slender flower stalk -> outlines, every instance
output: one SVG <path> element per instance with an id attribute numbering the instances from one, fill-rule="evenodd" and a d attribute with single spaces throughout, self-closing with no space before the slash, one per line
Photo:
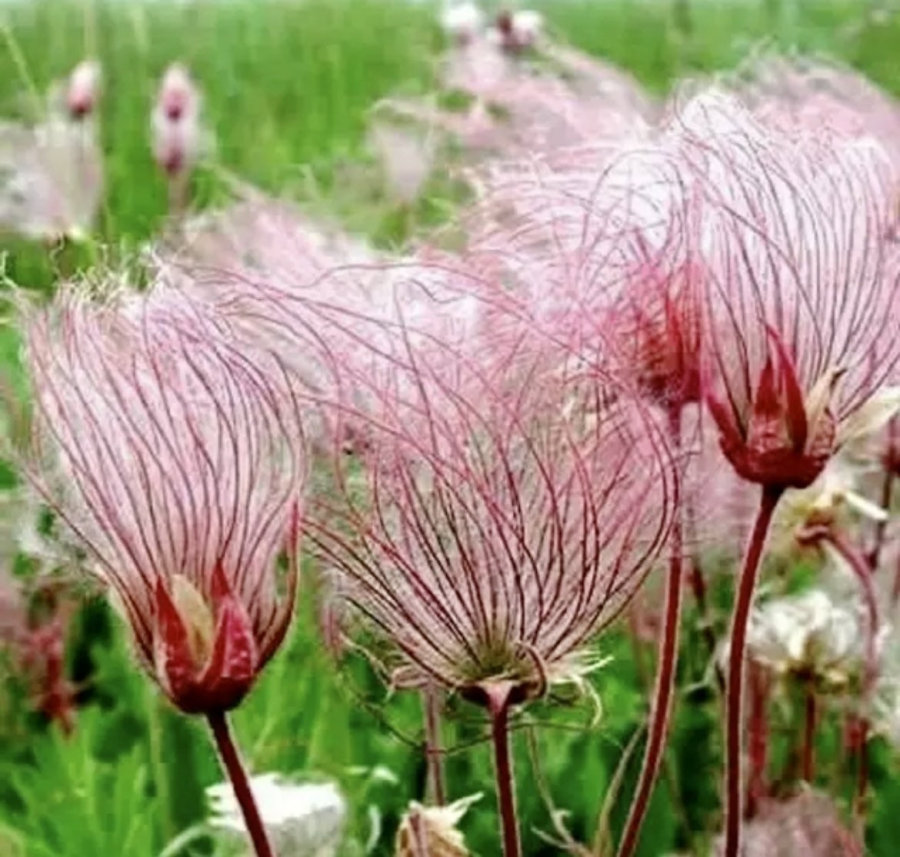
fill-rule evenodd
<path id="1" fill-rule="evenodd" d="M 428 775 L 427 795 L 431 804 L 437 806 L 443 806 L 446 801 L 446 790 L 443 763 L 441 733 L 441 706 L 443 694 L 441 688 L 429 684 L 421 692 L 425 725 L 426 756 Z"/>
<path id="2" fill-rule="evenodd" d="M 808 683 L 803 689 L 804 702 L 803 737 L 801 752 L 801 776 L 806 783 L 813 784 L 815 777 L 815 741 L 818 722 L 818 710 L 816 690 L 812 683 Z"/>
<path id="3" fill-rule="evenodd" d="M 217 711 L 208 713 L 207 719 L 223 766 L 232 784 L 235 796 L 241 810 L 250 839 L 257 857 L 275 857 L 275 853 L 271 845 L 250 785 L 250 781 L 231 732 L 225 712 Z"/>
<path id="4" fill-rule="evenodd" d="M 746 550 L 738 582 L 738 591 L 733 613 L 727 681 L 726 714 L 726 753 L 725 774 L 726 796 L 725 824 L 726 828 L 725 857 L 738 857 L 743 806 L 742 791 L 744 780 L 742 765 L 742 740 L 744 671 L 747 625 L 766 538 L 781 492 L 777 489 L 763 487 L 759 506 Z"/>
<path id="5" fill-rule="evenodd" d="M 750 768 L 744 818 L 751 819 L 756 815 L 767 792 L 767 778 L 769 735 L 768 713 L 769 679 L 766 668 L 755 661 L 750 661 L 749 669 L 750 700 L 748 722 L 748 745 Z"/>
<path id="6" fill-rule="evenodd" d="M 657 663 L 657 674 L 650 715 L 650 724 L 646 748 L 636 790 L 618 849 L 619 857 L 629 857 L 637 847 L 640 831 L 658 774 L 665 746 L 675 684 L 683 588 L 683 541 L 681 507 L 673 528 L 669 548 L 669 562 L 667 571 L 664 616 Z M 670 431 L 678 449 L 681 432 L 680 423 L 680 409 L 673 409 L 670 419 Z"/>
<path id="7" fill-rule="evenodd" d="M 857 579 L 867 611 L 867 620 L 862 695 L 864 707 L 871 699 L 877 679 L 878 663 L 877 642 L 880 622 L 878 604 L 873 581 L 873 570 L 861 552 L 842 535 L 830 529 L 824 537 L 850 568 Z M 864 817 L 866 794 L 868 790 L 868 763 L 867 740 L 869 732 L 869 722 L 867 716 L 860 716 L 855 724 L 854 749 L 858 760 L 856 788 L 853 801 L 853 813 L 859 824 Z"/>
<path id="8" fill-rule="evenodd" d="M 488 708 L 491 725 L 491 735 L 494 753 L 495 776 L 498 788 L 498 804 L 501 818 L 503 849 L 503 857 L 520 857 L 521 851 L 514 786 L 512 758 L 510 752 L 509 729 L 509 716 L 511 697 L 516 687 L 511 683 L 500 683 L 485 690 L 488 700 Z"/>

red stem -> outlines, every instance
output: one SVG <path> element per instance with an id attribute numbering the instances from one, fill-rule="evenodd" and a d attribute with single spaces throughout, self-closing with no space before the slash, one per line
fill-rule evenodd
<path id="1" fill-rule="evenodd" d="M 749 665 L 750 706 L 748 732 L 748 744 L 750 767 L 745 815 L 749 820 L 757 814 L 760 803 L 767 793 L 768 741 L 769 737 L 768 712 L 769 678 L 765 668 L 752 660 Z"/>
<path id="2" fill-rule="evenodd" d="M 668 731 L 676 674 L 683 585 L 682 533 L 680 517 L 673 530 L 666 589 L 665 611 L 661 638 L 659 644 L 657 673 L 647 742 L 637 787 L 618 849 L 618 857 L 631 857 L 638 844 L 640 832 L 659 771 Z M 672 417 L 672 432 L 676 445 L 680 434 L 678 417 Z"/>
<path id="3" fill-rule="evenodd" d="M 815 736 L 817 724 L 817 702 L 814 688 L 811 683 L 805 688 L 804 713 L 804 723 L 801 770 L 801 776 L 806 783 L 812 785 L 815 775 Z"/>
<path id="4" fill-rule="evenodd" d="M 868 564 L 873 571 L 877 568 L 880 560 L 886 532 L 887 518 L 876 521 L 875 528 L 874 542 L 868 557 Z M 893 472 L 890 466 L 886 466 L 884 473 L 880 501 L 881 508 L 889 511 L 893 489 Z M 897 587 L 897 583 L 895 579 L 895 592 Z"/>
<path id="5" fill-rule="evenodd" d="M 864 679 L 863 694 L 867 696 L 875 680 L 877 669 L 875 644 L 878 632 L 879 618 L 877 599 L 874 587 L 871 568 L 859 550 L 839 533 L 828 529 L 823 536 L 849 565 L 857 579 L 868 614 L 868 623 L 866 645 L 866 669 Z"/>
<path id="6" fill-rule="evenodd" d="M 206 714 L 222 764 L 232 784 L 236 799 L 241 809 L 256 857 L 277 857 L 269 841 L 254 797 L 251 790 L 248 777 L 229 727 L 225 712 L 215 712 Z"/>
<path id="7" fill-rule="evenodd" d="M 858 726 L 856 738 L 856 753 L 858 758 L 856 792 L 853 803 L 853 814 L 858 826 L 860 838 L 864 832 L 865 805 L 868 786 L 869 769 L 867 748 L 868 722 L 865 718 L 861 718 Z"/>
<path id="8" fill-rule="evenodd" d="M 726 753 L 725 776 L 726 805 L 725 810 L 725 847 L 723 857 L 739 857 L 743 801 L 742 796 L 743 777 L 742 768 L 743 683 L 747 627 L 765 542 L 774 512 L 781 495 L 781 489 L 764 486 L 754 524 L 746 549 L 740 574 L 732 624 L 726 695 Z"/>
<path id="9" fill-rule="evenodd" d="M 445 781 L 444 776 L 440 728 L 441 706 L 441 692 L 439 688 L 430 684 L 422 690 L 422 699 L 425 724 L 426 755 L 428 774 L 427 795 L 432 804 L 438 806 L 443 806 L 446 801 Z"/>
<path id="10" fill-rule="evenodd" d="M 857 548 L 838 533 L 829 530 L 825 537 L 852 569 L 859 583 L 868 614 L 868 623 L 866 645 L 866 662 L 862 693 L 863 702 L 867 702 L 874 687 L 877 677 L 877 661 L 876 642 L 880 620 L 876 595 L 873 582 L 872 568 Z M 858 819 L 862 818 L 868 783 L 868 764 L 866 738 L 869 724 L 865 716 L 860 718 L 858 728 L 859 739 L 856 748 L 859 757 L 856 796 L 854 802 L 854 812 Z"/>
<path id="11" fill-rule="evenodd" d="M 510 694 L 513 688 L 512 683 L 504 682 L 485 689 L 491 723 L 491 735 L 494 754 L 495 777 L 497 789 L 498 810 L 501 818 L 503 843 L 503 857 L 521 857 L 521 852 L 509 736 L 509 728 Z"/>

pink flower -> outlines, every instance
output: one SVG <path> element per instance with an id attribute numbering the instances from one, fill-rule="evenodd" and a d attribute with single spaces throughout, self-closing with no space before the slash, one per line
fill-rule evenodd
<path id="1" fill-rule="evenodd" d="M 233 348 L 221 320 L 175 291 L 122 299 L 118 305 L 92 306 L 77 295 L 59 299 L 53 307 L 29 320 L 28 353 L 37 404 L 36 450 L 44 465 L 33 473 L 41 492 L 89 550 L 98 575 L 109 584 L 132 628 L 139 658 L 176 706 L 187 712 L 219 712 L 237 706 L 282 640 L 291 618 L 295 591 L 300 494 L 306 473 L 295 406 L 277 362 L 263 353 Z M 279 581 L 278 563 L 283 554 L 288 558 L 285 580 Z"/>
<path id="2" fill-rule="evenodd" d="M 413 681 L 426 677 L 479 699 L 479 690 L 502 680 L 514 684 L 513 701 L 523 701 L 556 681 L 579 681 L 586 668 L 585 649 L 595 632 L 613 619 L 632 596 L 665 542 L 675 501 L 675 472 L 660 432 L 642 411 L 598 386 L 558 374 L 558 362 L 526 344 L 519 355 L 506 351 L 504 372 L 492 373 L 482 362 L 478 342 L 427 341 L 424 346 L 404 329 L 396 352 L 381 374 L 370 374 L 366 421 L 369 443 L 364 452 L 362 470 L 338 463 L 342 502 L 323 502 L 314 517 L 312 536 L 325 563 L 343 572 L 347 598 L 399 649 L 401 672 Z"/>
<path id="3" fill-rule="evenodd" d="M 203 142 L 200 121 L 201 97 L 186 68 L 179 64 L 173 64 L 166 71 L 162 79 L 152 115 L 153 150 L 157 163 L 168 175 L 172 176 L 189 171 L 195 164 L 201 154 Z"/>
<path id="4" fill-rule="evenodd" d="M 768 800 L 763 803 L 759 815 L 747 824 L 742 853 L 748 857 L 791 857 L 802 854 L 815 854 L 824 857 L 861 857 L 866 851 L 854 833 L 845 826 L 831 797 L 812 791 L 806 791 L 784 800 Z M 720 843 L 716 843 L 713 853 L 717 855 L 724 853 Z"/>
<path id="5" fill-rule="evenodd" d="M 84 60 L 76 66 L 69 76 L 65 97 L 66 108 L 70 117 L 75 120 L 81 120 L 95 112 L 100 94 L 101 78 L 101 68 L 99 62 L 92 60 Z"/>
<path id="6" fill-rule="evenodd" d="M 894 329 L 900 302 L 900 270 L 896 245 L 886 238 L 897 215 L 890 188 L 890 167 L 880 147 L 872 140 L 784 132 L 760 123 L 733 101 L 711 92 L 688 103 L 678 120 L 685 156 L 700 181 L 704 198 L 697 246 L 704 265 L 702 311 L 704 397 L 719 430 L 723 452 L 742 479 L 775 487 L 804 487 L 812 483 L 841 441 L 842 424 L 861 409 L 892 375 L 900 346 Z"/>
<path id="7" fill-rule="evenodd" d="M 763 121 L 788 129 L 800 127 L 815 131 L 825 128 L 834 133 L 849 137 L 874 137 L 883 147 L 900 178 L 900 103 L 852 68 L 821 59 L 765 55 L 739 70 L 729 88 Z"/>

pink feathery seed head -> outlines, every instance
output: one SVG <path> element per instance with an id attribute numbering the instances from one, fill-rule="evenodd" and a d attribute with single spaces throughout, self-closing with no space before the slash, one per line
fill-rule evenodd
<path id="1" fill-rule="evenodd" d="M 718 428 L 723 452 L 742 479 L 774 487 L 806 487 L 816 478 L 841 441 L 841 425 L 875 395 L 895 370 L 900 346 L 894 328 L 900 306 L 898 247 L 885 238 L 896 216 L 889 189 L 890 166 L 875 141 L 786 132 L 761 123 L 735 101 L 712 90 L 690 101 L 675 121 L 673 133 L 680 138 L 684 158 L 699 180 L 704 198 L 695 243 L 704 267 L 702 311 L 702 379 L 705 401 Z"/>
<path id="2" fill-rule="evenodd" d="M 132 628 L 139 658 L 174 704 L 188 712 L 222 711 L 237 706 L 282 640 L 293 612 L 300 497 L 306 476 L 297 406 L 279 362 L 260 350 L 234 348 L 228 326 L 209 310 L 173 290 L 97 306 L 72 293 L 29 320 L 27 344 L 37 409 L 33 477 L 44 496 L 89 551 L 97 574 L 108 584 Z"/>
<path id="3" fill-rule="evenodd" d="M 784 800 L 767 800 L 762 803 L 757 817 L 746 825 L 742 853 L 748 857 L 792 857 L 803 854 L 814 854 L 826 857 L 861 857 L 865 852 L 863 845 L 841 819 L 839 810 L 829 796 L 813 791 L 805 791 Z M 717 855 L 724 853 L 721 843 L 717 843 L 713 853 Z"/>
<path id="4" fill-rule="evenodd" d="M 92 60 L 84 60 L 76 66 L 69 76 L 66 92 L 66 107 L 71 119 L 80 120 L 94 113 L 98 103 L 101 85 L 101 67 L 98 61 Z"/>
<path id="5" fill-rule="evenodd" d="M 900 178 L 900 103 L 856 70 L 825 58 L 764 54 L 741 67 L 734 76 L 725 79 L 724 84 L 760 118 L 767 122 L 786 128 L 804 127 L 812 131 L 827 129 L 832 133 L 847 137 L 872 137 L 882 145 L 892 164 L 896 178 Z"/>
<path id="6" fill-rule="evenodd" d="M 694 298 L 695 292 L 686 282 L 697 275 L 690 267 L 679 268 L 672 272 L 664 272 L 652 265 L 636 274 L 640 281 L 639 294 L 630 297 L 629 302 L 622 310 L 622 334 L 631 331 L 633 338 L 626 346 L 639 383 L 658 401 L 677 408 L 701 399 L 700 368 L 700 315 Z M 640 291 L 644 294 L 645 302 L 639 300 Z"/>
<path id="7" fill-rule="evenodd" d="M 548 683 L 577 679 L 586 668 L 585 650 L 596 631 L 614 618 L 633 595 L 667 539 L 677 492 L 675 471 L 663 432 L 639 405 L 623 397 L 601 395 L 595 380 L 568 382 L 540 359 L 513 362 L 505 375 L 483 371 L 482 363 L 457 348 L 432 344 L 422 352 L 414 345 L 380 377 L 373 376 L 368 415 L 370 442 L 360 471 L 338 461 L 341 501 L 323 500 L 313 517 L 312 538 L 324 563 L 343 572 L 346 597 L 394 644 L 406 669 L 481 701 L 492 682 L 512 681 L 516 702 L 541 693 Z"/>
<path id="8" fill-rule="evenodd" d="M 173 64 L 166 71 L 162 79 L 151 118 L 154 156 L 161 169 L 171 176 L 180 174 L 192 167 L 200 154 L 202 143 L 202 131 L 200 125 L 200 94 L 188 71 L 181 64 Z"/>
<path id="9" fill-rule="evenodd" d="M 587 361 L 614 366 L 650 398 L 672 409 L 700 398 L 700 301 L 703 267 L 689 239 L 698 217 L 689 178 L 671 151 L 651 141 L 632 142 L 615 147 L 580 147 L 565 154 L 496 172 L 484 190 L 471 227 L 471 253 L 495 260 L 499 280 L 513 280 L 516 294 L 534 323 Z"/>

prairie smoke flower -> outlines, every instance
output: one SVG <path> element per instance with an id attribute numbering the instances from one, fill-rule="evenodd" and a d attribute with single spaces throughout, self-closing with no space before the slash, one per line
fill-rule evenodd
<path id="1" fill-rule="evenodd" d="M 32 707 L 51 721 L 57 721 L 67 734 L 74 726 L 75 688 L 67 676 L 65 651 L 72 606 L 64 592 L 54 591 L 61 588 L 50 582 L 34 592 L 27 592 L 21 582 L 9 577 L 4 568 L 0 567 L 0 658 L 8 652 L 10 656 L 10 666 L 25 682 Z M 40 610 L 34 610 L 33 599 L 40 602 Z"/>
<path id="2" fill-rule="evenodd" d="M 494 152 L 503 156 L 529 158 L 537 152 L 548 153 L 567 146 L 616 140 L 645 128 L 656 111 L 651 100 L 633 78 L 613 66 L 589 58 L 575 51 L 551 44 L 546 48 L 548 57 L 559 70 L 530 68 L 498 50 L 487 40 L 477 40 L 463 50 L 454 52 L 447 58 L 442 75 L 443 88 L 471 93 L 475 100 L 468 113 L 439 115 L 437 125 L 458 137 L 464 146 L 478 150 L 481 154 Z"/>
<path id="3" fill-rule="evenodd" d="M 535 375 L 509 364 L 505 383 L 471 363 L 450 347 L 435 347 L 429 352 L 411 350 L 402 366 L 397 354 L 370 383 L 366 472 L 342 475 L 346 505 L 325 504 L 316 517 L 315 539 L 326 562 L 344 572 L 347 597 L 393 641 L 412 670 L 449 688 L 477 694 L 480 684 L 510 680 L 524 699 L 550 681 L 566 680 L 593 633 L 617 615 L 648 571 L 668 533 L 675 479 L 663 439 L 651 420 L 624 403 L 607 408 L 598 394 L 595 410 L 588 412 L 583 394 L 553 377 Z M 566 394 L 551 393 L 548 387 L 566 386 Z"/>
<path id="4" fill-rule="evenodd" d="M 262 818 L 277 854 L 286 855 L 314 855 L 318 857 L 335 857 L 340 846 L 347 815 L 347 802 L 333 783 L 296 783 L 278 774 L 263 774 L 250 778 L 250 787 L 259 806 Z M 243 843 L 247 838 L 247 830 L 232 784 L 225 782 L 206 789 L 213 813 L 212 825 L 228 834 L 230 838 Z"/>
<path id="5" fill-rule="evenodd" d="M 100 94 L 101 80 L 101 67 L 98 61 L 92 60 L 84 60 L 76 66 L 68 78 L 65 96 L 65 107 L 70 117 L 74 120 L 81 120 L 91 115 L 95 112 Z"/>
<path id="6" fill-rule="evenodd" d="M 324 501 L 315 518 L 314 540 L 325 563 L 344 572 L 347 597 L 398 649 L 398 683 L 442 685 L 487 708 L 490 718 L 505 856 L 520 854 L 508 741 L 510 708 L 542 694 L 550 684 L 568 682 L 580 687 L 593 664 L 585 650 L 592 637 L 628 604 L 668 537 L 678 478 L 663 434 L 634 401 L 591 380 L 589 393 L 562 375 L 558 355 L 527 350 L 519 357 L 504 357 L 505 373 L 483 367 L 465 339 L 463 348 L 429 342 L 424 348 L 404 329 L 406 348 L 368 377 L 370 387 L 364 472 L 337 464 L 341 502 Z"/>
<path id="7" fill-rule="evenodd" d="M 97 575 L 109 585 L 130 624 L 140 661 L 175 705 L 187 712 L 220 713 L 238 705 L 283 638 L 292 614 L 296 577 L 299 496 L 305 476 L 295 404 L 279 377 L 278 363 L 260 352 L 255 360 L 230 346 L 219 321 L 178 294 L 159 294 L 147 299 L 123 299 L 121 306 L 92 307 L 80 296 L 67 297 L 28 323 L 28 351 L 37 407 L 36 451 L 50 459 L 34 476 L 44 496 L 91 553 Z M 279 582 L 278 561 L 286 553 L 288 572 Z"/>
<path id="8" fill-rule="evenodd" d="M 680 116 L 687 152 L 703 181 L 707 198 L 701 242 L 705 265 L 703 310 L 705 399 L 721 435 L 722 450 L 741 478 L 776 489 L 809 486 L 843 439 L 842 424 L 863 406 L 889 377 L 898 357 L 898 343 L 891 326 L 899 301 L 897 253 L 884 238 L 896 214 L 886 187 L 886 161 L 874 141 L 789 135 L 761 124 L 734 102 L 714 94 L 695 99 Z"/>
<path id="9" fill-rule="evenodd" d="M 741 771 L 744 653 L 748 620 L 765 543 L 775 509 L 785 489 L 810 486 L 842 443 L 845 426 L 890 378 L 899 354 L 891 326 L 900 298 L 896 287 L 900 269 L 896 249 L 887 241 L 896 215 L 890 192 L 891 170 L 887 159 L 874 140 L 819 135 L 762 124 L 734 100 L 713 91 L 691 100 L 678 115 L 673 143 L 682 153 L 686 172 L 700 193 L 700 214 L 694 243 L 703 271 L 698 292 L 701 315 L 701 381 L 703 397 L 720 436 L 721 449 L 738 476 L 763 488 L 742 566 L 732 624 L 727 694 L 725 854 L 736 857 L 740 850 L 743 775 Z"/>

